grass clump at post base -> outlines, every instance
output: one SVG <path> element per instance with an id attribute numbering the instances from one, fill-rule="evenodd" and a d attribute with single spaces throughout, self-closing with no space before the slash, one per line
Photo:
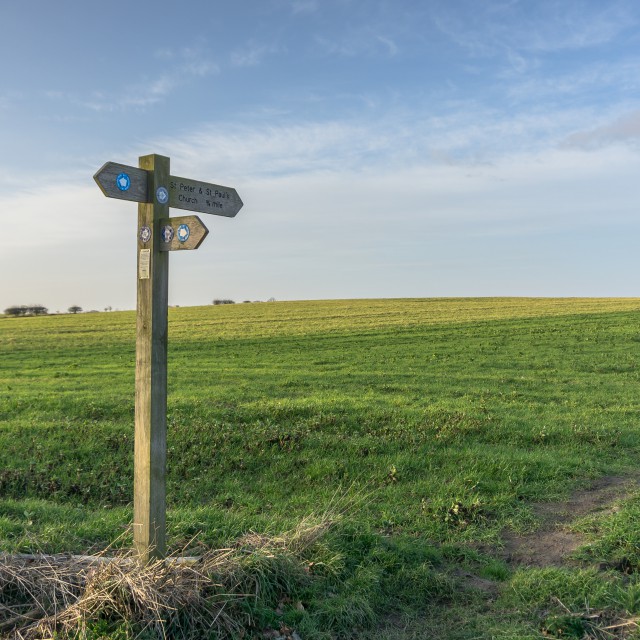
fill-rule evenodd
<path id="1" fill-rule="evenodd" d="M 326 301 L 212 306 L 169 310 L 168 539 L 174 553 L 195 537 L 192 552 L 228 547 L 250 531 L 278 538 L 345 488 L 365 496 L 316 547 L 318 574 L 291 597 L 281 592 L 255 606 L 254 619 L 270 629 L 282 624 L 309 638 L 375 634 L 371 637 L 409 637 L 411 627 L 451 639 L 504 625 L 515 633 L 550 633 L 534 609 L 504 621 L 499 597 L 491 607 L 460 577 L 461 571 L 482 574 L 507 590 L 515 574 L 485 550 L 499 547 L 503 529 L 526 532 L 536 528 L 534 502 L 559 500 L 603 474 L 625 474 L 637 466 L 639 447 L 637 393 L 640 301 L 632 299 L 515 299 L 330 300 Z M 118 539 L 120 547 L 131 545 L 129 536 L 120 536 L 131 520 L 135 346 L 135 317 L 131 311 L 103 314 L 0 319 L 0 546 L 4 552 L 93 553 Z M 465 623 L 452 630 L 438 611 L 455 611 L 458 606 L 466 611 Z"/>

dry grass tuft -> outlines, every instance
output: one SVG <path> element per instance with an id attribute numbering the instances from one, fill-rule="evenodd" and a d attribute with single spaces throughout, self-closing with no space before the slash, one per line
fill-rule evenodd
<path id="1" fill-rule="evenodd" d="M 141 565 L 132 554 L 118 556 L 82 556 L 34 554 L 0 555 L 0 635 L 17 639 L 66 638 L 82 637 L 90 626 L 100 621 L 113 625 L 124 624 L 133 636 L 168 638 L 242 637 L 243 630 L 251 626 L 250 608 L 240 606 L 247 599 L 260 597 L 265 591 L 284 592 L 290 587 L 310 578 L 304 554 L 321 538 L 340 514 L 327 512 L 318 518 L 308 518 L 287 535 L 272 537 L 249 532 L 229 548 L 209 551 L 198 558 L 171 557 Z"/>
<path id="2" fill-rule="evenodd" d="M 229 606 L 244 596 L 227 589 L 228 585 L 215 577 L 224 575 L 234 553 L 230 550 L 220 550 L 194 562 L 180 562 L 178 558 L 153 561 L 145 565 L 138 563 L 133 556 L 113 557 L 43 556 L 0 556 L 0 632 L 10 633 L 17 638 L 50 638 L 57 632 L 59 637 L 72 637 L 86 631 L 87 625 L 100 620 L 116 623 L 124 622 L 139 633 L 146 631 L 159 638 L 175 637 L 200 638 L 216 630 L 222 637 L 238 632 L 245 621 L 237 617 L 237 609 Z"/>

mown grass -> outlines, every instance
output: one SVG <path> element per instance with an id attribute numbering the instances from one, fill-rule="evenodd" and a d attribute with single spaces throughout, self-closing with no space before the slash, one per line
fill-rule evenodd
<path id="1" fill-rule="evenodd" d="M 286 612 L 284 618 L 308 637 L 354 636 L 389 637 L 531 637 L 568 632 L 552 621 L 554 596 L 568 608 L 577 604 L 553 585 L 594 580 L 612 597 L 601 597 L 597 604 L 620 615 L 634 613 L 618 603 L 621 593 L 636 588 L 618 573 L 565 569 L 571 579 L 528 570 L 513 572 L 483 550 L 499 544 L 504 527 L 524 532 L 536 528 L 533 502 L 560 499 L 602 474 L 627 473 L 636 467 L 640 450 L 638 385 L 639 299 L 436 299 L 336 301 L 231 305 L 170 310 L 168 488 L 170 545 L 179 550 L 197 533 L 197 545 L 222 546 L 249 530 L 278 534 L 331 501 L 336 491 L 359 496 L 357 508 L 331 533 L 321 554 L 334 559 L 332 571 L 295 595 L 307 606 Z M 88 551 L 108 544 L 125 530 L 131 519 L 134 390 L 134 313 L 0 319 L 0 548 L 5 550 Z M 631 547 L 639 532 L 631 502 L 627 517 L 615 524 L 590 523 L 593 553 L 602 561 L 638 563 Z M 486 596 L 465 588 L 457 573 L 460 567 L 499 582 L 503 595 L 487 610 Z M 282 620 L 271 601 L 260 606 L 266 625 Z M 616 531 L 624 531 L 627 547 L 617 542 Z"/>

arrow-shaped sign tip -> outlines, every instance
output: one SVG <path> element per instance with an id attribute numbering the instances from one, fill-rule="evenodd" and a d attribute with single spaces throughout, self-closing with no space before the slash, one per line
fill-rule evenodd
<path id="1" fill-rule="evenodd" d="M 185 216 L 163 219 L 160 222 L 160 251 L 192 250 L 197 249 L 208 235 L 209 231 L 198 216 Z"/>

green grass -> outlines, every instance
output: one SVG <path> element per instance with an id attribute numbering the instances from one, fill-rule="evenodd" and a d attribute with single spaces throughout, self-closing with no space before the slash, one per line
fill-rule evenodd
<path id="1" fill-rule="evenodd" d="M 527 570 L 513 574 L 488 554 L 473 550 L 498 544 L 504 527 L 527 532 L 536 526 L 532 502 L 561 499 L 600 475 L 635 470 L 640 452 L 638 372 L 640 299 L 431 299 L 338 301 L 230 305 L 170 310 L 168 438 L 169 543 L 177 551 L 197 533 L 199 544 L 222 545 L 250 530 L 277 534 L 330 502 L 336 491 L 359 496 L 358 505 L 331 535 L 323 553 L 342 558 L 335 573 L 303 593 L 309 608 L 288 614 L 306 638 L 353 631 L 399 637 L 541 637 L 542 631 L 559 634 L 541 611 L 554 593 L 541 587 L 539 598 L 522 586 L 529 579 L 546 585 L 563 583 Z M 135 343 L 135 318 L 132 312 L 0 320 L 0 548 L 7 550 L 88 551 L 110 543 L 124 532 L 131 519 Z M 614 561 L 624 557 L 638 567 L 640 527 L 631 515 L 621 522 L 584 524 L 593 536 L 591 557 Z M 454 572 L 460 566 L 499 580 L 504 593 L 487 611 L 486 599 L 464 589 Z M 578 581 L 625 589 L 620 577 L 567 571 Z M 393 614 L 407 621 L 385 627 L 384 620 Z M 600 603 L 615 611 L 619 593 Z M 504 594 L 519 592 L 517 604 Z M 458 611 L 459 625 L 446 614 Z M 430 622 L 417 622 L 428 609 Z M 131 544 L 126 534 L 118 544 Z"/>

